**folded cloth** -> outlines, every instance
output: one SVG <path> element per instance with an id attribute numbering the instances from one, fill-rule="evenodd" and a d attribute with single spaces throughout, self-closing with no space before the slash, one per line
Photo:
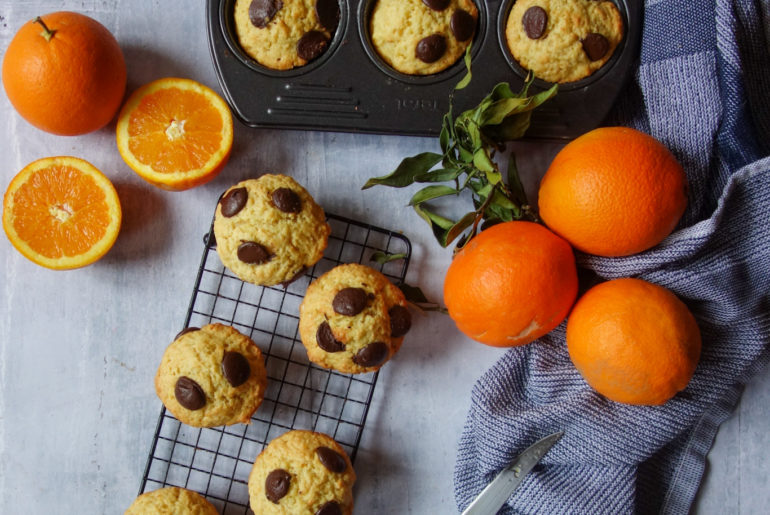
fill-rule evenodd
<path id="1" fill-rule="evenodd" d="M 562 429 L 565 433 L 504 506 L 500 513 L 689 513 L 717 430 L 738 402 L 743 385 L 770 360 L 770 144 L 770 48 L 768 4 L 762 0 L 646 0 L 638 71 L 617 103 L 606 124 L 632 126 L 658 138 L 675 153 L 686 170 L 690 186 L 689 206 L 676 231 L 655 249 L 624 258 L 606 258 L 577 254 L 578 264 L 602 278 L 638 277 L 669 288 L 687 304 L 700 326 L 703 344 L 700 362 L 688 387 L 662 406 L 632 406 L 609 401 L 591 389 L 572 365 L 565 347 L 565 323 L 535 343 L 509 350 L 482 376 L 472 390 L 471 405 L 460 440 L 455 471 L 455 498 L 462 511 L 493 477 L 527 446 L 545 435 Z"/>

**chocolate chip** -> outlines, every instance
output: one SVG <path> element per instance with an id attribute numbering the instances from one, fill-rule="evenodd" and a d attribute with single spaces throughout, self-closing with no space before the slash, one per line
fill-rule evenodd
<path id="1" fill-rule="evenodd" d="M 338 0 L 317 0 L 315 10 L 319 23 L 332 34 L 336 31 L 340 18 L 340 12 Z"/>
<path id="2" fill-rule="evenodd" d="M 280 0 L 252 0 L 249 9 L 249 17 L 252 24 L 260 29 L 265 28 L 275 15 L 283 6 L 283 2 Z"/>
<path id="3" fill-rule="evenodd" d="M 271 196 L 272 201 L 276 208 L 285 213 L 298 213 L 301 211 L 302 207 L 301 199 L 297 193 L 291 189 L 287 188 L 279 188 L 274 190 Z"/>
<path id="4" fill-rule="evenodd" d="M 229 218 L 241 211 L 246 204 L 248 199 L 248 190 L 244 187 L 238 187 L 227 192 L 220 200 L 221 210 L 222 215 Z"/>
<path id="5" fill-rule="evenodd" d="M 345 350 L 345 345 L 334 337 L 332 330 L 327 321 L 323 321 L 318 327 L 316 335 L 316 340 L 319 347 L 326 352 L 339 352 Z"/>
<path id="6" fill-rule="evenodd" d="M 244 383 L 249 379 L 250 373 L 250 366 L 248 360 L 240 353 L 232 351 L 224 352 L 224 354 L 221 365 L 222 372 L 225 378 L 232 387 L 237 387 Z"/>
<path id="7" fill-rule="evenodd" d="M 174 339 L 176 340 L 177 339 L 183 335 L 188 334 L 188 333 L 200 330 L 200 328 L 198 327 L 192 327 L 192 326 L 184 329 L 177 334 Z"/>
<path id="8" fill-rule="evenodd" d="M 325 34 L 322 32 L 313 30 L 308 32 L 301 37 L 297 44 L 297 52 L 299 57 L 307 61 L 311 61 L 323 53 L 327 48 L 329 41 Z"/>
<path id="9" fill-rule="evenodd" d="M 354 316 L 360 313 L 367 305 L 369 296 L 365 290 L 358 288 L 349 287 L 341 289 L 334 297 L 332 304 L 334 311 L 339 314 L 347 316 Z"/>
<path id="10" fill-rule="evenodd" d="M 602 59 L 608 51 L 610 46 L 609 42 L 605 36 L 597 33 L 589 33 L 581 42 L 584 51 L 591 61 L 596 61 Z"/>
<path id="11" fill-rule="evenodd" d="M 455 37 L 459 41 L 467 41 L 472 37 L 475 29 L 475 20 L 471 14 L 462 9 L 456 9 L 453 14 L 450 20 L 450 28 Z"/>
<path id="12" fill-rule="evenodd" d="M 321 463 L 330 471 L 336 473 L 343 473 L 347 468 L 347 463 L 344 457 L 334 450 L 328 447 L 320 446 L 315 451 Z"/>
<path id="13" fill-rule="evenodd" d="M 269 473 L 265 481 L 265 495 L 270 501 L 276 504 L 286 495 L 290 487 L 291 479 L 291 475 L 286 470 L 280 469 L 275 469 Z"/>
<path id="14" fill-rule="evenodd" d="M 176 382 L 174 392 L 176 398 L 180 405 L 187 409 L 194 411 L 203 407 L 206 403 L 205 395 L 201 387 L 193 380 L 185 376 L 181 376 Z"/>
<path id="15" fill-rule="evenodd" d="M 267 249 L 262 245 L 258 243 L 250 241 L 247 241 L 240 244 L 237 250 L 237 256 L 240 261 L 249 264 L 262 264 L 267 262 L 273 257 Z"/>
<path id="16" fill-rule="evenodd" d="M 451 0 L 422 0 L 425 5 L 431 9 L 437 11 L 441 11 L 447 8 Z"/>
<path id="17" fill-rule="evenodd" d="M 342 511 L 340 506 L 338 502 L 334 501 L 328 501 L 317 510 L 314 515 L 341 515 Z"/>
<path id="18" fill-rule="evenodd" d="M 522 22 L 525 32 L 530 39 L 538 39 L 542 37 L 547 26 L 548 16 L 545 10 L 542 7 L 534 6 L 527 9 L 522 18 Z"/>
<path id="19" fill-rule="evenodd" d="M 387 358 L 389 351 L 388 347 L 384 342 L 376 341 L 368 345 L 360 350 L 353 356 L 352 361 L 356 364 L 363 367 L 371 367 L 379 365 Z"/>
<path id="20" fill-rule="evenodd" d="M 426 63 L 432 63 L 440 59 L 444 55 L 447 46 L 445 37 L 440 34 L 433 34 L 420 40 L 416 46 L 415 54 L 417 58 Z"/>
<path id="21" fill-rule="evenodd" d="M 395 305 L 389 309 L 388 314 L 389 314 L 391 331 L 391 337 L 396 338 L 404 336 L 411 328 L 411 315 L 408 309 L 400 305 Z"/>

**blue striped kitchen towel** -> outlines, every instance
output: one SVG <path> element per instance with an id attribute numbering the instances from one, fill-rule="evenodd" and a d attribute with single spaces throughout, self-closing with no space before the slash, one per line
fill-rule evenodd
<path id="1" fill-rule="evenodd" d="M 460 439 L 455 472 L 455 497 L 462 511 L 499 470 L 536 439 L 562 429 L 565 434 L 508 501 L 500 513 L 672 513 L 687 514 L 698 489 L 715 432 L 737 404 L 744 384 L 770 360 L 770 67 L 770 6 L 766 0 L 646 0 L 638 69 L 607 120 L 608 125 L 629 125 L 655 136 L 673 150 L 686 169 L 690 186 L 689 206 L 676 231 L 659 246 L 635 256 L 608 259 L 578 254 L 578 264 L 603 278 L 638 277 L 671 289 L 688 305 L 698 321 L 703 341 L 701 360 L 688 388 L 661 407 L 631 406 L 612 402 L 592 391 L 572 365 L 565 347 L 565 324 L 537 342 L 509 350 L 479 380 L 471 392 L 471 407 Z"/>

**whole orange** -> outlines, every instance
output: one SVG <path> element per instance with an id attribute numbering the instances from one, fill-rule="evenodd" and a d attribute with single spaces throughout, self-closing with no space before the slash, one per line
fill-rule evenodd
<path id="1" fill-rule="evenodd" d="M 2 65 L 2 81 L 10 102 L 22 117 L 41 130 L 60 135 L 79 135 L 94 131 L 108 124 L 120 107 L 126 87 L 126 67 L 123 54 L 113 35 L 96 20 L 76 12 L 56 12 L 35 19 L 24 24 L 8 45 Z"/>
<path id="2" fill-rule="evenodd" d="M 661 405 L 687 386 L 699 360 L 701 348 L 700 331 L 693 316 L 684 303 L 668 289 L 639 279 L 623 278 L 601 283 L 587 291 L 576 303 L 568 319 L 566 337 L 569 354 L 575 366 L 591 387 L 609 399 L 623 403 L 639 405 Z"/>
<path id="3" fill-rule="evenodd" d="M 626 127 L 607 127 L 591 131 L 570 142 L 557 154 L 540 183 L 538 205 L 541 218 L 548 227 L 571 243 L 575 248 L 587 253 L 603 256 L 624 256 L 640 252 L 655 246 L 671 233 L 684 212 L 687 202 L 687 180 L 682 167 L 672 153 L 660 142 L 647 134 Z"/>
<path id="4" fill-rule="evenodd" d="M 548 333 L 564 319 L 575 300 L 578 283 L 574 255 L 568 243 L 540 224 L 521 221 L 511 221 L 492 226 L 471 239 L 453 259 L 446 274 L 444 284 L 444 301 L 450 315 L 460 331 L 475 340 L 488 345 L 502 347 L 522 345 Z"/>

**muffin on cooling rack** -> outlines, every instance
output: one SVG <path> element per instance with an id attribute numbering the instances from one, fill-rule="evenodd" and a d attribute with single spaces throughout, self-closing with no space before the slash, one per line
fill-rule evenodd
<path id="1" fill-rule="evenodd" d="M 304 65 L 323 54 L 327 49 L 337 29 L 340 17 L 340 13 L 338 0 L 236 0 L 234 11 L 235 30 L 241 48 L 250 56 L 265 67 L 278 70 L 285 70 Z"/>
<path id="2" fill-rule="evenodd" d="M 413 75 L 427 75 L 439 72 L 454 64 L 463 55 L 471 41 L 476 30 L 478 10 L 472 0 L 376 0 L 369 22 L 371 43 L 382 59 L 393 68 L 401 73 Z"/>
<path id="3" fill-rule="evenodd" d="M 256 458 L 248 479 L 248 488 L 251 508 L 256 514 L 349 515 L 353 510 L 352 488 L 356 478 L 351 462 L 343 448 L 333 439 L 325 434 L 302 430 L 292 430 L 272 440 Z"/>
<path id="4" fill-rule="evenodd" d="M 411 327 L 411 317 L 404 294 L 381 273 L 367 266 L 358 264 L 343 264 L 335 267 L 310 284 L 300 307 L 299 331 L 309 359 L 320 366 L 346 373 L 362 373 L 376 371 L 399 350 L 404 336 Z"/>
<path id="5" fill-rule="evenodd" d="M 505 34 L 507 43 L 512 55 L 523 68 L 530 70 L 539 78 L 549 82 L 560 83 L 572 82 L 588 77 L 604 65 L 610 58 L 623 37 L 624 27 L 621 14 L 613 2 L 590 0 L 517 0 L 511 10 L 507 21 Z"/>
<path id="6" fill-rule="evenodd" d="M 251 339 L 230 326 L 215 323 L 199 328 L 189 328 L 181 332 L 165 351 L 155 378 L 156 392 L 166 408 L 181 422 L 195 427 L 210 427 L 248 422 L 263 400 L 267 384 L 267 376 L 261 351 Z"/>
<path id="7" fill-rule="evenodd" d="M 136 498 L 123 515 L 152 515 L 175 514 L 204 515 L 217 515 L 218 513 L 214 506 L 198 493 L 193 491 L 178 487 L 167 487 L 144 493 Z"/>
<path id="8" fill-rule="evenodd" d="M 253 284 L 269 286 L 283 283 L 285 285 L 298 277 L 320 260 L 327 245 L 331 228 L 326 221 L 324 211 L 298 182 L 289 176 L 267 174 L 255 179 L 245 180 L 230 188 L 220 199 L 215 212 L 214 231 L 218 254 L 223 264 L 242 280 Z"/>

